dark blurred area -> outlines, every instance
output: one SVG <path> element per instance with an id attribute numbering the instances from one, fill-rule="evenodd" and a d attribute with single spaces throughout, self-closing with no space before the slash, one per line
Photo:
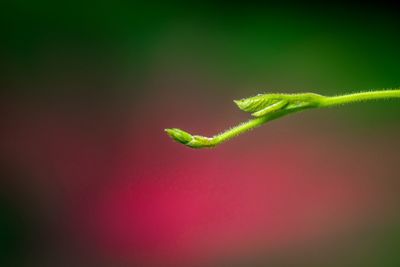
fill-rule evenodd
<path id="1" fill-rule="evenodd" d="M 400 88 L 400 25 L 397 6 L 388 2 L 358 3 L 245 2 L 203 1 L 198 3 L 115 1 L 80 2 L 16 1 L 3 2 L 0 11 L 0 126 L 0 266 L 325 266 L 400 266 L 400 218 L 399 125 L 400 105 L 398 101 L 382 101 L 301 114 L 272 123 L 213 150 L 197 151 L 187 149 L 169 140 L 162 130 L 167 127 L 180 127 L 206 135 L 215 133 L 248 118 L 233 106 L 232 100 L 265 92 L 313 92 L 328 95 L 382 88 Z"/>

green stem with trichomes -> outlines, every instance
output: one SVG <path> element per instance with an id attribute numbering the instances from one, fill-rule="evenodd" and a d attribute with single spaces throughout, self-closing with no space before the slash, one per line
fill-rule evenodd
<path id="1" fill-rule="evenodd" d="M 178 142 L 192 148 L 198 148 L 213 147 L 230 139 L 262 125 L 267 122 L 287 115 L 293 113 L 313 108 L 321 108 L 337 106 L 356 102 L 360 102 L 372 100 L 385 99 L 400 98 L 400 89 L 382 90 L 362 92 L 329 97 L 311 93 L 293 94 L 264 94 L 240 100 L 235 100 L 236 105 L 242 110 L 247 112 L 251 112 L 255 118 L 240 124 L 212 137 L 206 137 L 197 135 L 193 135 L 177 128 L 165 129 L 169 136 Z"/>
<path id="2" fill-rule="evenodd" d="M 325 107 L 334 106 L 351 103 L 358 102 L 373 100 L 385 99 L 396 98 L 400 98 L 400 89 L 395 89 L 397 90 L 386 90 L 372 91 L 356 93 L 351 94 L 347 94 L 339 96 L 329 97 L 325 97 L 325 103 L 320 107 Z"/>

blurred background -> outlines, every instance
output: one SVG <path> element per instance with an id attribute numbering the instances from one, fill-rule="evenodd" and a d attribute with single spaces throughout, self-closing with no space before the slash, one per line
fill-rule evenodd
<path id="1" fill-rule="evenodd" d="M 354 3 L 309 5 L 288 2 L 274 3 L 209 1 L 193 4 L 173 2 L 139 4 L 127 1 L 99 1 L 88 4 L 81 1 L 55 2 L 15 0 L 1 5 L 0 14 L 1 35 L 0 50 L 0 266 L 316 266 L 400 266 L 400 146 L 399 101 L 381 101 L 301 113 L 275 121 L 211 150 L 191 150 L 170 140 L 162 129 L 169 127 L 178 127 L 198 134 L 211 135 L 247 119 L 248 115 L 237 109 L 231 100 L 269 92 L 313 92 L 328 95 L 400 86 L 400 23 L 396 6 L 383 3 L 367 5 Z"/>

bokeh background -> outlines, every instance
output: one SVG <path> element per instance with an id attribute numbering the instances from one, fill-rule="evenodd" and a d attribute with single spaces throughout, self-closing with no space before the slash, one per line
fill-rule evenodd
<path id="1" fill-rule="evenodd" d="M 397 7 L 386 3 L 360 5 L 355 3 L 308 5 L 296 3 L 274 3 L 209 1 L 193 4 L 172 2 L 140 4 L 126 1 L 68 2 L 16 1 L 2 4 L 0 11 L 1 36 L 0 49 L 1 96 L 0 101 L 0 266 L 325 266 L 400 266 L 400 126 L 399 122 L 400 106 L 399 101 L 383 101 L 301 113 L 278 120 L 211 150 L 192 150 L 171 141 L 162 130 L 168 127 L 179 127 L 195 133 L 211 135 L 250 117 L 234 107 L 232 100 L 265 92 L 314 92 L 328 95 L 372 89 L 400 87 L 400 25 Z"/>

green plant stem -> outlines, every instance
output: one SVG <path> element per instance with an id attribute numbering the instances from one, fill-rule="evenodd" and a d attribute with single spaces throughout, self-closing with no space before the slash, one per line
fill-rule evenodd
<path id="1" fill-rule="evenodd" d="M 258 127 L 268 122 L 283 116 L 288 114 L 287 113 L 277 112 L 276 113 L 272 113 L 265 116 L 249 120 L 246 122 L 240 124 L 212 137 L 211 140 L 212 140 L 213 146 L 215 146 L 221 143 L 229 140 L 239 135 Z"/>
<path id="2" fill-rule="evenodd" d="M 165 130 L 174 140 L 194 149 L 195 148 L 214 147 L 237 136 L 262 125 L 269 121 L 285 116 L 289 114 L 313 108 L 321 108 L 338 106 L 351 103 L 368 101 L 373 100 L 400 98 L 400 89 L 395 89 L 391 90 L 382 90 L 363 92 L 330 97 L 307 93 L 301 94 L 267 94 L 241 100 L 235 101 L 239 108 L 248 112 L 252 112 L 253 117 L 259 114 L 263 116 L 249 120 L 212 137 L 206 137 L 197 135 L 193 135 L 182 130 L 174 128 Z M 278 101 L 284 101 L 287 105 L 280 105 L 278 109 L 272 108 Z M 270 108 L 272 112 L 262 112 Z"/>
<path id="3" fill-rule="evenodd" d="M 324 99 L 321 103 L 320 107 L 329 107 L 358 102 L 368 101 L 373 100 L 385 99 L 396 98 L 400 98 L 400 89 L 395 89 L 397 90 L 386 90 L 372 91 L 356 93 L 341 95 L 342 96 L 324 97 Z"/>

